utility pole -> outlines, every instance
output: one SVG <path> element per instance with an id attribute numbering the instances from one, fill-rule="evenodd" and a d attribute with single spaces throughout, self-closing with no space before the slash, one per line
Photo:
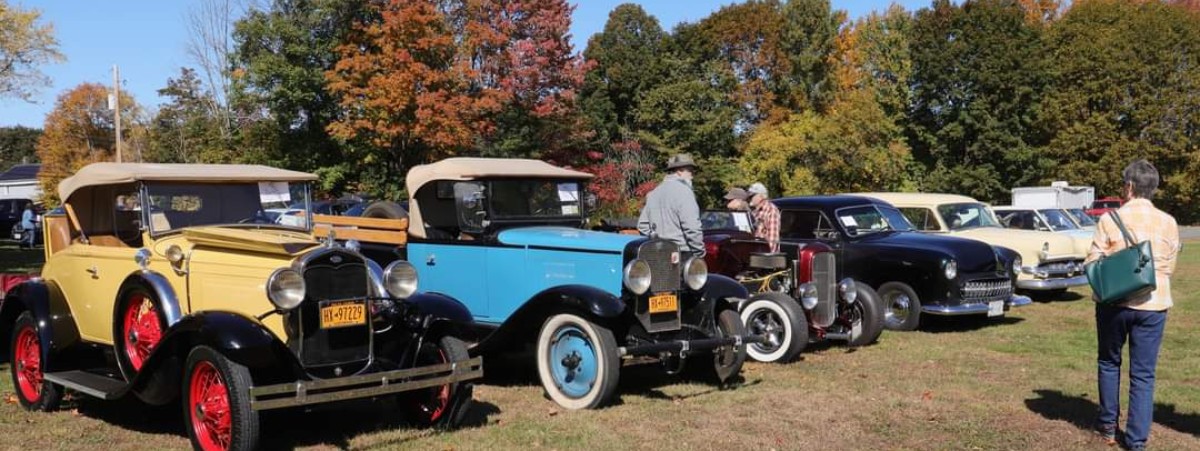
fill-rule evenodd
<path id="1" fill-rule="evenodd" d="M 119 69 L 117 65 L 113 65 L 113 83 L 114 99 L 113 104 L 116 144 L 115 142 L 116 158 L 116 162 L 122 162 L 122 130 L 120 108 L 120 88 Z"/>

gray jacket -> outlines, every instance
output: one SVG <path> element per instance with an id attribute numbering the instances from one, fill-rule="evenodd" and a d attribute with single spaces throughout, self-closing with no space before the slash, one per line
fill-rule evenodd
<path id="1" fill-rule="evenodd" d="M 700 219 L 700 210 L 690 183 L 674 174 L 665 177 L 663 181 L 647 195 L 646 204 L 639 217 L 638 230 L 643 235 L 650 235 L 652 230 L 661 238 L 676 242 L 681 251 L 689 251 L 697 255 L 704 255 L 703 234 Z"/>

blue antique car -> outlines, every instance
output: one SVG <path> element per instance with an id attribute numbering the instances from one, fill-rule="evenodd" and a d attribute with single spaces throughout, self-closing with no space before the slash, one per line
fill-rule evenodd
<path id="1" fill-rule="evenodd" d="M 485 333 L 471 351 L 473 355 L 511 354 L 523 347 L 533 346 L 539 378 L 550 398 L 568 409 L 596 408 L 610 400 L 615 392 L 623 358 L 656 357 L 671 374 L 686 367 L 723 384 L 738 373 L 746 356 L 746 344 L 756 340 L 747 337 L 736 307 L 750 297 L 742 285 L 728 277 L 708 273 L 704 258 L 681 252 L 674 243 L 658 238 L 585 230 L 587 204 L 584 185 L 593 175 L 534 160 L 516 159 L 454 158 L 412 168 L 405 180 L 410 197 L 406 246 L 396 247 L 395 257 L 411 261 L 420 277 L 422 290 L 453 296 L 466 304 Z"/>

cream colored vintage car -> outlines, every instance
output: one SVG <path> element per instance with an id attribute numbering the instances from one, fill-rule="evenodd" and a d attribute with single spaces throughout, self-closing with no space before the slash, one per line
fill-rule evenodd
<path id="1" fill-rule="evenodd" d="M 0 308 L 0 337 L 7 340 L 13 380 L 20 405 L 32 410 L 56 409 L 66 388 L 105 400 L 134 396 L 153 405 L 165 404 L 181 396 L 189 435 L 196 450 L 253 449 L 257 445 L 260 411 L 367 397 L 398 396 L 400 409 L 418 424 L 448 426 L 460 420 L 472 396 L 468 380 L 481 377 L 481 359 L 469 357 L 461 336 L 472 326 L 472 315 L 460 302 L 443 295 L 416 292 L 418 275 L 412 265 L 400 260 L 383 269 L 363 256 L 353 245 L 313 239 L 311 218 L 289 227 L 270 220 L 265 210 L 298 201 L 308 206 L 310 174 L 258 166 L 94 163 L 59 184 L 66 214 L 46 217 L 46 262 L 40 277 L 11 289 Z"/>
<path id="2" fill-rule="evenodd" d="M 890 203 L 899 209 L 920 232 L 939 233 L 975 239 L 997 246 L 1007 247 L 1019 253 L 1022 259 L 1021 271 L 1017 279 L 1017 288 L 1051 294 L 1059 293 L 1071 287 L 1087 285 L 1087 281 L 1083 271 L 1084 253 L 1080 251 L 1070 236 L 1048 232 L 1010 229 L 1004 228 L 987 205 L 967 196 L 944 194 L 914 193 L 862 193 L 858 195 L 876 198 Z"/>

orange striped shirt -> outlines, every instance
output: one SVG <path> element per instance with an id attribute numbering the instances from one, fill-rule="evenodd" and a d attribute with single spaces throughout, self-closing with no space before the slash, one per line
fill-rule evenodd
<path id="1" fill-rule="evenodd" d="M 1181 244 L 1176 220 L 1168 214 L 1156 208 L 1149 200 L 1137 198 L 1129 201 L 1117 211 L 1135 243 L 1150 241 L 1154 258 L 1156 290 L 1142 297 L 1131 299 L 1121 305 L 1138 310 L 1161 311 L 1169 309 L 1173 304 L 1171 289 L 1170 276 L 1174 273 Z M 1089 253 L 1086 261 L 1090 262 L 1126 248 L 1126 243 L 1118 227 L 1111 217 L 1105 214 L 1098 222 Z"/>

